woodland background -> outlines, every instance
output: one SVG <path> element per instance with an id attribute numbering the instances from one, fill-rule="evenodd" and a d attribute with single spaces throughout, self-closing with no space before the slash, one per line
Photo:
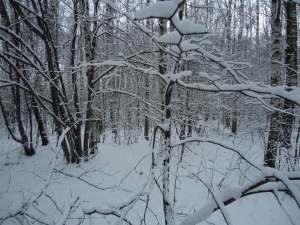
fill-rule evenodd
<path id="1" fill-rule="evenodd" d="M 226 224 L 233 224 L 225 206 L 245 196 L 272 192 L 280 206 L 282 196 L 290 195 L 295 208 L 300 208 L 299 173 L 300 142 L 299 113 L 300 97 L 298 63 L 298 36 L 299 2 L 274 0 L 268 1 L 234 0 L 165 1 L 51 0 L 0 0 L 0 7 L 0 51 L 0 124 L 3 147 L 1 154 L 3 165 L 17 167 L 19 158 L 30 161 L 31 156 L 43 160 L 38 154 L 43 154 L 46 159 L 54 157 L 43 178 L 44 183 L 39 190 L 22 201 L 18 209 L 3 211 L 0 215 L 0 223 L 10 222 L 46 224 L 55 223 L 63 224 L 70 220 L 72 214 L 81 207 L 82 214 L 75 218 L 83 223 L 87 221 L 87 217 L 96 214 L 103 218 L 111 216 L 118 218 L 118 223 L 146 224 L 150 212 L 156 215 L 152 210 L 150 196 L 160 200 L 160 216 L 154 216 L 159 224 L 196 224 L 204 221 L 219 209 Z M 139 173 L 147 178 L 144 184 L 122 203 L 110 209 L 84 207 L 81 195 L 74 195 L 69 205 L 59 205 L 53 196 L 48 197 L 62 216 L 59 220 L 46 221 L 37 216 L 47 214 L 38 203 L 43 198 L 49 185 L 55 182 L 54 173 L 82 181 L 82 177 L 94 172 L 91 166 L 103 159 L 99 154 L 108 150 L 108 143 L 112 146 L 118 145 L 122 148 L 137 151 L 141 143 L 148 152 L 145 156 L 133 156 L 134 168 L 145 159 L 149 174 Z M 207 205 L 177 214 L 175 193 L 182 177 L 193 179 L 203 184 L 211 199 Z M 215 161 L 202 156 L 200 152 L 214 151 L 218 147 L 233 155 L 219 162 L 231 172 L 221 171 L 218 184 L 213 184 L 214 177 L 209 176 L 210 185 L 203 178 L 200 171 L 217 171 Z M 229 180 L 237 170 L 235 189 L 221 183 Z M 137 212 L 139 220 L 130 214 L 141 201 L 145 210 Z M 91 174 L 92 179 L 84 182 L 100 191 L 110 188 L 97 186 Z M 286 213 L 292 224 L 297 224 L 297 218 L 282 207 L 282 211 Z M 204 164 L 194 161 L 191 152 L 195 153 Z M 78 167 L 86 169 L 80 176 L 75 175 Z M 121 179 L 120 183 L 130 175 L 126 173 L 114 179 Z M 3 172 L 4 180 L 13 174 L 7 175 Z M 104 166 L 95 168 L 98 173 Z M 110 155 L 106 162 L 113 161 Z M 39 212 L 31 212 L 33 207 Z M 250 150 L 256 144 L 255 151 Z M 33 176 L 42 176 L 35 172 Z"/>

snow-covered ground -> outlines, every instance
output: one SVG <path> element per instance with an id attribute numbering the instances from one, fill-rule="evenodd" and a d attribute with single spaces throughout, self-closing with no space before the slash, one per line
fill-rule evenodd
<path id="1" fill-rule="evenodd" d="M 57 155 L 56 138 L 52 137 L 51 146 L 38 147 L 35 155 L 31 157 L 24 156 L 20 147 L 9 139 L 0 139 L 0 223 L 7 224 L 75 224 L 119 224 L 119 217 L 124 218 L 134 224 L 147 224 L 151 225 L 164 224 L 162 200 L 162 194 L 155 182 L 152 186 L 150 173 L 152 158 L 152 149 L 149 143 L 141 138 L 138 143 L 130 145 L 123 144 L 119 145 L 108 141 L 98 145 L 99 149 L 96 155 L 92 156 L 89 162 L 85 163 L 67 165 L 60 151 Z M 194 212 L 200 208 L 213 197 L 200 181 L 206 183 L 214 194 L 219 193 L 225 187 L 234 187 L 245 184 L 258 175 L 257 171 L 241 160 L 232 152 L 208 143 L 188 145 L 185 151 L 183 162 L 178 164 L 178 155 L 180 155 L 181 147 L 175 148 L 172 153 L 173 155 L 170 193 L 174 201 L 174 186 L 176 174 L 175 208 L 178 224 L 186 215 Z M 225 208 L 234 225 L 288 225 L 292 223 L 284 211 L 288 211 L 294 222 L 300 224 L 300 216 L 298 207 L 290 196 L 286 194 L 279 194 L 284 206 L 283 210 L 272 194 L 257 194 L 238 200 Z M 248 141 L 239 145 L 248 157 L 258 165 L 262 165 L 262 148 L 259 143 Z M 226 224 L 221 213 L 217 211 L 202 224 L 221 225 Z M 154 172 L 160 185 L 160 166 Z M 25 216 L 21 213 L 16 216 L 12 217 L 16 212 L 21 210 Z M 84 215 L 83 210 L 93 214 Z M 127 205 L 119 211 L 117 207 Z M 144 215 L 147 223 L 142 222 Z M 115 215 L 103 215 L 110 212 Z M 69 214 L 67 209 L 72 207 Z M 137 201 L 136 196 L 140 196 Z"/>

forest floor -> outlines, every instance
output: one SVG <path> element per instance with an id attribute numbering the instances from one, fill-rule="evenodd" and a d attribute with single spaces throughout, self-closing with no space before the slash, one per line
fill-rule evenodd
<path id="1" fill-rule="evenodd" d="M 118 223 L 119 217 L 96 214 L 83 215 L 83 210 L 90 211 L 108 212 L 118 207 L 134 200 L 137 195 L 141 195 L 138 201 L 131 204 L 132 208 L 128 213 L 124 207 L 119 216 L 123 216 L 134 224 L 140 224 L 144 216 L 148 193 L 150 197 L 148 204 L 149 209 L 146 213 L 146 224 L 151 225 L 164 224 L 162 202 L 162 195 L 157 185 L 153 185 L 149 188 L 143 188 L 149 180 L 152 148 L 150 143 L 140 138 L 138 142 L 128 145 L 126 143 L 116 144 L 111 140 L 99 144 L 97 153 L 90 158 L 88 163 L 83 162 L 67 165 L 61 152 L 57 152 L 55 137 L 51 137 L 51 145 L 43 147 L 39 146 L 34 156 L 28 157 L 22 154 L 22 149 L 10 139 L 0 139 L 0 218 L 9 217 L 22 208 L 27 216 L 18 215 L 7 219 L 3 224 L 39 224 L 35 219 L 45 224 L 57 224 L 64 219 L 68 207 L 72 207 L 65 224 L 123 224 L 127 223 Z M 199 180 L 201 180 L 209 186 L 215 195 L 227 187 L 242 185 L 257 176 L 257 172 L 233 153 L 220 147 L 207 143 L 186 145 L 183 163 L 178 164 L 178 157 L 181 151 L 181 147 L 175 148 L 172 152 L 173 158 L 171 162 L 172 168 L 170 172 L 171 182 L 171 196 L 174 201 L 175 174 L 176 175 L 175 204 L 177 215 L 178 225 L 186 214 L 194 213 L 213 197 Z M 292 224 L 272 194 L 258 194 L 237 200 L 226 208 L 233 225 L 287 225 Z M 258 165 L 262 165 L 263 153 L 263 148 L 259 141 L 244 140 L 235 144 L 239 146 L 250 159 Z M 295 221 L 300 221 L 300 215 L 297 206 L 288 194 L 279 195 L 286 209 Z M 221 225 L 226 224 L 221 213 L 218 211 L 201 224 L 210 225 Z M 159 166 L 155 172 L 158 183 L 161 183 Z M 80 200 L 72 203 L 73 196 L 79 196 Z M 224 141 L 230 142 L 233 137 L 223 137 Z"/>

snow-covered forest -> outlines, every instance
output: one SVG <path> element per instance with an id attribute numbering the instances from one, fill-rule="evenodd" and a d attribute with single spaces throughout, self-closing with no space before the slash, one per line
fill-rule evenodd
<path id="1" fill-rule="evenodd" d="M 210 225 L 300 225 L 300 97 L 298 61 L 299 0 L 293 0 L 124 0 L 0 0 L 0 224 L 69 224 Z"/>

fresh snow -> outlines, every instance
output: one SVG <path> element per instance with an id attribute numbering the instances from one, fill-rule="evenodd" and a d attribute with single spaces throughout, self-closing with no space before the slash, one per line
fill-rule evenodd
<path id="1" fill-rule="evenodd" d="M 137 19 L 156 18 L 170 18 L 174 13 L 178 6 L 179 5 L 174 2 L 170 1 L 166 1 L 162 2 L 157 2 L 149 6 L 147 6 L 136 13 L 135 18 Z"/>
<path id="2" fill-rule="evenodd" d="M 108 139 L 107 143 L 99 143 L 97 154 L 87 163 L 73 164 L 67 165 L 62 156 L 62 152 L 57 147 L 55 137 L 51 137 L 51 145 L 38 148 L 35 156 L 29 157 L 23 155 L 20 146 L 5 138 L 0 139 L 0 221 L 7 218 L 2 224 L 20 224 L 24 223 L 8 217 L 20 211 L 26 212 L 28 223 L 33 223 L 34 218 L 45 224 L 77 224 L 84 217 L 82 224 L 127 224 L 119 219 L 123 218 L 134 224 L 139 224 L 144 214 L 148 194 L 149 196 L 148 206 L 151 210 L 146 213 L 147 224 L 163 224 L 162 196 L 153 178 L 161 185 L 161 165 L 165 155 L 159 151 L 160 144 L 156 144 L 154 153 L 162 156 L 157 156 L 156 167 L 151 169 L 151 159 L 152 147 L 150 143 L 140 139 L 138 143 L 130 145 L 113 143 Z M 248 164 L 241 164 L 240 156 L 245 157 L 260 168 L 263 154 L 260 145 L 250 148 L 253 144 L 246 141 L 239 150 L 228 141 L 219 139 L 210 139 L 192 136 L 189 140 L 189 150 L 185 153 L 184 162 L 177 164 L 177 157 L 180 153 L 181 147 L 176 147 L 181 141 L 171 141 L 173 146 L 170 176 L 170 189 L 167 201 L 173 204 L 174 190 L 174 175 L 178 177 L 174 210 L 177 215 L 177 224 L 184 224 L 188 225 L 201 221 L 203 225 L 210 224 L 226 225 L 224 216 L 229 224 L 255 225 L 259 224 L 270 225 L 290 225 L 300 220 L 297 205 L 290 196 L 281 192 L 277 193 L 283 206 L 280 206 L 273 194 L 261 194 L 240 198 L 242 191 L 262 180 L 267 176 L 274 175 L 288 185 L 298 200 L 299 196 L 299 185 L 291 184 L 287 177 L 292 178 L 299 175 L 298 171 L 292 173 L 280 172 L 270 169 L 264 169 L 260 171 L 254 168 L 248 169 Z M 278 190 L 285 187 L 276 182 L 274 186 L 270 184 L 261 187 L 256 190 Z M 233 203 L 224 207 L 222 201 L 232 198 L 237 200 Z M 219 211 L 213 212 L 218 205 L 222 208 L 222 213 Z M 201 142 L 197 144 L 190 142 L 196 139 Z M 214 197 L 208 192 L 205 187 L 209 188 Z M 247 177 L 242 183 L 243 176 Z M 185 75 L 178 73 L 178 77 Z"/>
<path id="3" fill-rule="evenodd" d="M 180 42 L 182 37 L 181 36 L 177 31 L 173 31 L 169 33 L 163 35 L 158 38 L 158 42 L 164 43 L 167 44 L 172 44 L 176 45 Z"/>
<path id="4" fill-rule="evenodd" d="M 174 74 L 166 74 L 169 79 L 173 81 L 175 81 L 184 77 L 187 77 L 191 75 L 192 73 L 192 71 L 184 71 Z"/>
<path id="5" fill-rule="evenodd" d="M 184 35 L 191 34 L 204 34 L 209 32 L 209 30 L 202 25 L 193 23 L 192 21 L 185 19 L 181 20 L 180 21 L 178 17 L 174 15 L 176 10 L 178 7 L 178 3 L 171 1 L 165 1 L 161 2 L 157 2 L 149 6 L 146 6 L 136 13 L 135 18 L 139 20 L 143 19 L 152 18 L 162 18 L 167 19 L 172 18 L 172 20 L 173 24 L 180 33 Z M 107 0 L 105 0 L 106 3 Z"/>
<path id="6" fill-rule="evenodd" d="M 181 51 L 184 52 L 190 51 L 198 49 L 199 46 L 195 44 L 192 44 L 188 41 L 182 41 L 180 44 Z"/>
<path id="7" fill-rule="evenodd" d="M 210 32 L 206 27 L 200 24 L 196 24 L 191 21 L 187 19 L 179 20 L 179 18 L 174 16 L 172 19 L 172 21 L 174 25 L 179 32 L 184 35 L 199 34 L 205 34 Z"/>

